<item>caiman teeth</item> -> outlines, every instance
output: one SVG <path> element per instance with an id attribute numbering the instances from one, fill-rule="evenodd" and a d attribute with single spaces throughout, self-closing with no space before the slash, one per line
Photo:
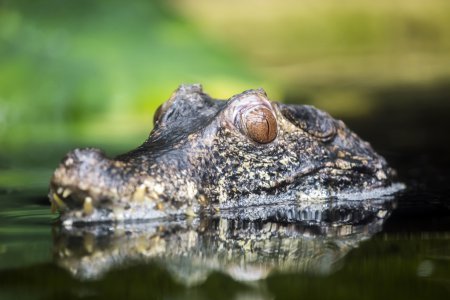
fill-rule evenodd
<path id="1" fill-rule="evenodd" d="M 88 196 L 84 200 L 83 207 L 83 211 L 85 215 L 89 215 L 92 214 L 93 210 L 92 198 Z"/>
<path id="2" fill-rule="evenodd" d="M 60 209 L 65 209 L 67 206 L 64 202 L 59 196 L 57 193 L 53 193 L 52 196 L 52 211 L 54 206 L 55 209 L 59 208 Z"/>
<path id="3" fill-rule="evenodd" d="M 66 188 L 62 193 L 62 197 L 65 198 L 69 197 L 71 195 L 72 191 L 70 189 Z"/>
<path id="4" fill-rule="evenodd" d="M 58 210 L 63 210 L 67 208 L 68 208 L 68 206 L 65 202 L 72 193 L 72 191 L 68 188 L 59 187 L 51 193 L 51 212 L 53 213 L 57 211 Z"/>
<path id="5" fill-rule="evenodd" d="M 135 201 L 143 201 L 145 199 L 146 189 L 145 185 L 139 185 L 135 190 L 135 191 L 132 196 L 132 200 Z"/>

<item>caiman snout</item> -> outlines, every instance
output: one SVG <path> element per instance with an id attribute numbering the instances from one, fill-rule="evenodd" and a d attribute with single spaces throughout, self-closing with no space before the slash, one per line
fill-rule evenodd
<path id="1" fill-rule="evenodd" d="M 64 224 L 69 225 L 75 222 L 95 222 L 140 219 L 163 217 L 167 212 L 161 201 L 165 200 L 156 192 L 162 193 L 164 189 L 161 184 L 157 184 L 151 176 L 140 173 L 138 169 L 119 159 L 109 159 L 102 151 L 92 148 L 76 149 L 68 153 L 54 172 L 50 185 L 50 199 L 53 210 L 61 212 L 61 220 Z"/>
<path id="2" fill-rule="evenodd" d="M 88 214 L 92 212 L 94 206 L 98 206 L 101 202 L 108 202 L 113 201 L 121 194 L 119 190 L 123 182 L 123 162 L 112 160 L 106 157 L 102 151 L 92 148 L 76 149 L 68 153 L 54 172 L 50 185 L 50 198 L 52 203 L 52 207 L 61 211 L 70 210 L 82 210 L 84 214 Z"/>

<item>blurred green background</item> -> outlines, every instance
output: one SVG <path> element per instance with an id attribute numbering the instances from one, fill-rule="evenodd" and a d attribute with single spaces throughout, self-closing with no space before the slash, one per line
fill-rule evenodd
<path id="1" fill-rule="evenodd" d="M 139 145 L 151 130 L 152 114 L 180 83 L 202 83 L 206 92 L 216 98 L 227 98 L 246 89 L 264 87 L 272 99 L 313 104 L 345 120 L 363 120 L 387 105 L 397 105 L 399 111 L 412 105 L 431 106 L 438 102 L 446 108 L 448 103 L 447 93 L 450 80 L 450 1 L 446 0 L 358 0 L 248 1 L 174 0 L 166 1 L 64 0 L 0 0 L 0 187 L 46 187 L 52 170 L 66 151 L 77 146 L 103 147 L 110 156 Z M 428 91 L 445 90 L 437 97 L 427 97 Z M 398 98 L 389 91 L 411 91 Z M 409 95 L 417 95 L 419 90 L 421 97 L 409 99 Z M 426 138 L 425 131 L 416 138 Z"/>

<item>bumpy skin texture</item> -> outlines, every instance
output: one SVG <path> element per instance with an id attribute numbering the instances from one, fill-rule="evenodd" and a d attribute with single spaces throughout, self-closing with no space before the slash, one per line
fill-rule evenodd
<path id="1" fill-rule="evenodd" d="M 248 90 L 227 100 L 215 100 L 203 92 L 200 85 L 182 85 L 158 111 L 154 128 L 147 140 L 136 149 L 112 159 L 107 158 L 101 151 L 94 149 L 76 149 L 68 153 L 54 173 L 50 187 L 50 198 L 54 207 L 60 211 L 62 220 L 66 222 L 141 219 L 147 219 L 182 214 L 191 215 L 206 212 L 217 213 L 221 210 L 233 207 L 244 207 L 315 198 L 325 198 L 371 191 L 390 191 L 395 173 L 381 156 L 374 152 L 370 145 L 348 129 L 342 121 L 335 120 L 326 113 L 311 106 L 301 105 L 287 105 L 269 101 L 263 90 Z M 242 115 L 249 110 L 261 107 L 272 113 L 276 123 L 274 140 L 264 144 L 256 142 L 249 137 Z"/>

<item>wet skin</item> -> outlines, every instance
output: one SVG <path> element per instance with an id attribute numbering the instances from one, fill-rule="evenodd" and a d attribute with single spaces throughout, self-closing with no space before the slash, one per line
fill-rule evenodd
<path id="1" fill-rule="evenodd" d="M 343 122 L 334 119 L 326 113 L 311 106 L 301 105 L 288 105 L 270 101 L 262 89 L 245 91 L 226 100 L 215 100 L 203 92 L 200 85 L 182 85 L 174 93 L 155 113 L 154 127 L 147 140 L 136 149 L 112 159 L 107 157 L 98 149 L 76 149 L 68 153 L 55 171 L 50 184 L 50 199 L 53 207 L 60 211 L 64 223 L 148 219 L 177 215 L 196 215 L 204 212 L 218 215 L 224 209 L 335 197 L 345 198 L 374 192 L 377 196 L 391 193 L 401 186 L 395 184 L 395 171 L 388 166 L 384 158 L 377 154 L 370 145 L 348 129 Z"/>

